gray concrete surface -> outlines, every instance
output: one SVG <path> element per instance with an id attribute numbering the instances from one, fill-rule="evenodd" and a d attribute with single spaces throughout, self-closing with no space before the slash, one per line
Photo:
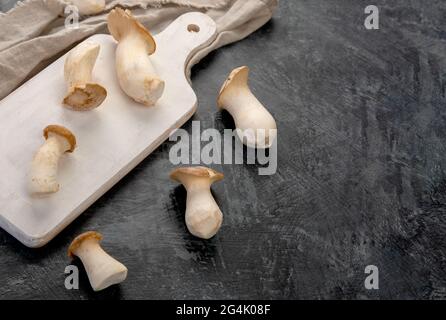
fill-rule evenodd
<path id="1" fill-rule="evenodd" d="M 225 216 L 223 227 L 216 237 L 206 242 L 190 236 L 184 225 L 185 190 L 169 180 L 167 175 L 173 167 L 167 153 L 173 144 L 167 141 L 47 246 L 37 250 L 25 248 L 4 231 L 0 231 L 0 299 L 30 298 L 71 299 L 227 299 L 446 299 L 446 146 L 446 5 L 444 1 L 375 1 L 381 12 L 381 29 L 376 31 L 365 30 L 363 24 L 366 1 L 332 0 L 282 1 L 273 20 L 245 40 L 221 49 L 204 59 L 193 71 L 193 85 L 199 98 L 199 110 L 192 120 L 200 120 L 203 129 L 214 127 L 220 130 L 234 126 L 229 115 L 216 110 L 216 94 L 231 68 L 247 64 L 252 68 L 251 88 L 276 117 L 279 129 L 278 170 L 274 176 L 258 177 L 256 165 L 218 165 L 212 167 L 225 173 L 225 180 L 214 185 L 213 190 Z M 64 269 L 67 264 L 66 249 L 76 235 L 87 230 L 96 230 L 104 234 L 103 247 L 128 266 L 129 276 L 125 282 L 98 293 L 92 292 L 85 274 L 81 272 L 80 290 L 67 291 L 64 287 Z M 372 264 L 378 266 L 380 274 L 379 290 L 366 290 L 364 268 Z M 184 128 L 191 130 L 190 121 Z"/>

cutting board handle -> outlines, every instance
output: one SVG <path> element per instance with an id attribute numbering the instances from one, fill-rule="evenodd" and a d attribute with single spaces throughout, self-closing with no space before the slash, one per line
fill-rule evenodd
<path id="1" fill-rule="evenodd" d="M 169 59 L 172 61 L 184 61 L 184 68 L 185 68 L 193 55 L 200 49 L 214 41 L 217 35 L 217 26 L 213 19 L 203 13 L 197 12 L 191 12 L 181 16 L 173 22 L 162 32 L 163 36 L 157 43 L 157 48 L 159 48 L 156 53 L 157 56 Z"/>

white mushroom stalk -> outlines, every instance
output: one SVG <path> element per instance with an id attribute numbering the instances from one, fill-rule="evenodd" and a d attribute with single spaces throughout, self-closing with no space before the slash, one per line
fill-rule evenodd
<path id="1" fill-rule="evenodd" d="M 94 291 L 100 291 L 112 285 L 120 283 L 126 279 L 128 270 L 124 265 L 112 257 L 102 249 L 99 243 L 102 239 L 102 235 L 98 232 L 90 231 L 80 235 L 73 240 L 68 250 L 68 255 L 70 258 L 79 257 L 83 264 L 87 273 L 91 285 Z"/>
<path id="2" fill-rule="evenodd" d="M 116 67 L 119 83 L 123 91 L 130 97 L 138 102 L 148 106 L 152 106 L 159 100 L 163 93 L 165 84 L 157 75 L 149 56 L 155 52 L 156 48 L 155 42 L 149 31 L 137 20 L 132 16 L 130 11 L 117 8 L 112 10 L 108 16 L 108 28 L 115 40 L 119 42 L 116 51 Z"/>
<path id="3" fill-rule="evenodd" d="M 100 85 L 92 82 L 92 72 L 101 47 L 98 44 L 90 42 L 84 42 L 73 49 L 68 55 L 65 61 L 64 72 L 65 80 L 69 91 L 63 101 L 64 105 L 74 110 L 81 111 L 90 110 L 97 107 L 103 102 L 107 95 L 107 90 Z"/>
<path id="4" fill-rule="evenodd" d="M 212 183 L 223 179 L 224 175 L 206 167 L 184 167 L 173 170 L 170 175 L 170 178 L 183 184 L 187 191 L 187 195 L 185 219 L 188 230 L 194 235 L 200 238 L 208 239 L 214 236 L 220 228 L 223 220 L 223 215 L 216 202 L 210 190 Z"/>
<path id="5" fill-rule="evenodd" d="M 273 117 L 254 95 L 251 91 L 248 85 L 249 67 L 243 66 L 232 71 L 227 79 L 221 88 L 217 103 L 219 108 L 227 110 L 232 116 L 234 120 L 239 138 L 247 146 L 253 148 L 269 148 L 275 141 L 277 134 L 277 128 L 276 123 Z"/>
<path id="6" fill-rule="evenodd" d="M 75 148 L 76 144 L 75 136 L 67 129 L 61 126 L 55 125 L 49 125 L 44 129 L 43 134 L 46 140 L 44 144 L 39 149 L 35 155 L 31 164 L 30 183 L 30 192 L 33 194 L 43 194 L 54 193 L 59 190 L 59 184 L 57 178 L 59 158 L 66 152 L 73 152 Z"/>
<path id="7" fill-rule="evenodd" d="M 70 3 L 77 7 L 80 14 L 83 15 L 92 15 L 97 14 L 105 10 L 105 0 L 70 0 Z"/>

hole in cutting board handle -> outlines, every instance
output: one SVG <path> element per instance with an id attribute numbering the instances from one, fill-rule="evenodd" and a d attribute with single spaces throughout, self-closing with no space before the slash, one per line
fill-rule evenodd
<path id="1" fill-rule="evenodd" d="M 196 33 L 200 32 L 200 27 L 198 25 L 194 24 L 190 24 L 187 26 L 187 30 L 190 32 L 192 32 Z"/>

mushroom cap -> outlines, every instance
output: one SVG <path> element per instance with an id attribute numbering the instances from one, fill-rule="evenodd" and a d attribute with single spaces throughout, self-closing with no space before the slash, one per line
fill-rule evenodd
<path id="1" fill-rule="evenodd" d="M 244 87 L 246 87 L 248 81 L 249 73 L 249 67 L 245 66 L 241 66 L 233 70 L 228 77 L 222 86 L 220 90 L 217 102 L 218 107 L 221 108 L 223 107 L 223 103 L 222 100 L 223 96 L 229 89 L 234 88 L 238 89 Z"/>
<path id="2" fill-rule="evenodd" d="M 68 249 L 68 257 L 73 258 L 74 258 L 75 254 L 74 253 L 81 245 L 85 240 L 94 239 L 98 241 L 96 242 L 100 242 L 103 238 L 101 234 L 95 231 L 89 231 L 84 233 L 83 233 L 75 238 L 70 245 Z"/>
<path id="3" fill-rule="evenodd" d="M 156 44 L 154 39 L 148 29 L 147 29 L 132 15 L 130 10 L 124 10 L 120 8 L 114 8 L 109 14 L 107 19 L 108 21 L 108 28 L 110 33 L 114 38 L 118 42 L 124 37 L 131 33 L 135 32 L 141 36 L 145 41 L 147 45 L 147 50 L 149 55 L 153 54 L 156 50 Z"/>
<path id="4" fill-rule="evenodd" d="M 76 139 L 74 135 L 71 131 L 64 127 L 59 125 L 48 125 L 44 130 L 43 132 L 43 136 L 47 139 L 48 139 L 49 133 L 57 134 L 58 135 L 65 138 L 69 143 L 70 145 L 70 149 L 66 152 L 73 152 L 76 146 Z"/>
<path id="5" fill-rule="evenodd" d="M 107 92 L 105 88 L 98 84 L 92 83 L 88 83 L 84 85 L 79 85 L 72 88 L 63 101 L 64 105 L 73 110 L 78 111 L 86 111 L 91 110 L 101 105 L 107 96 Z"/>
<path id="6" fill-rule="evenodd" d="M 222 180 L 225 176 L 221 173 L 209 168 L 201 166 L 196 166 L 194 167 L 180 167 L 173 170 L 170 174 L 170 178 L 178 182 L 182 183 L 181 178 L 184 177 L 190 177 L 207 178 L 214 182 Z"/>

